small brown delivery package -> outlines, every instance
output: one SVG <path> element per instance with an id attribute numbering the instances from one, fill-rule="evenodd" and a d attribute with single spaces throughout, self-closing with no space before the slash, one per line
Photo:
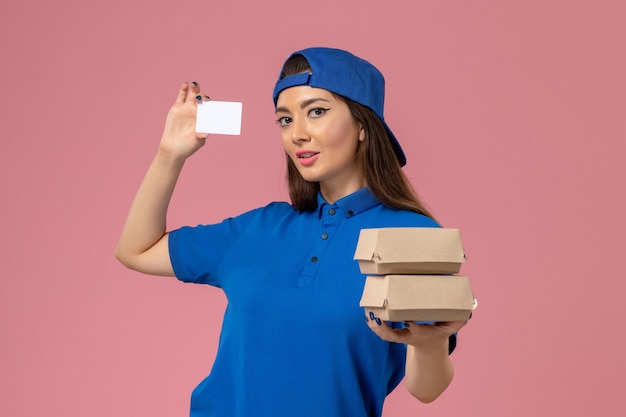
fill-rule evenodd
<path id="1" fill-rule="evenodd" d="M 468 277 L 454 274 L 459 273 L 461 264 L 466 260 L 458 229 L 440 228 L 421 228 L 408 227 L 396 228 L 361 229 L 360 235 L 354 257 L 359 263 L 361 272 L 367 276 L 360 304 L 385 321 L 412 321 L 435 322 L 468 320 L 477 304 L 472 292 Z"/>

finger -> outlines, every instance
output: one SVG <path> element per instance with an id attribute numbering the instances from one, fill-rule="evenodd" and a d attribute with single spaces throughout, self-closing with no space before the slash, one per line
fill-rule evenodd
<path id="1" fill-rule="evenodd" d="M 462 327 L 468 322 L 464 321 L 451 321 L 449 322 L 436 322 L 435 324 L 438 328 L 447 329 L 457 329 Z"/>
<path id="2" fill-rule="evenodd" d="M 368 323 L 370 327 L 380 326 L 383 322 L 379 318 L 375 316 L 374 312 L 366 310 L 365 313 L 365 318 Z"/>
<path id="3" fill-rule="evenodd" d="M 200 93 L 200 88 L 199 84 L 195 81 L 192 81 L 190 86 L 191 86 L 190 92 L 192 93 L 190 94 L 196 95 Z"/>
<path id="4" fill-rule="evenodd" d="M 391 342 L 402 343 L 406 343 L 406 337 L 410 335 L 410 331 L 407 329 L 395 329 L 393 328 L 385 322 L 384 322 L 375 329 L 373 329 L 378 336 L 382 339 Z"/>
<path id="5" fill-rule="evenodd" d="M 196 95 L 195 98 L 196 103 L 206 102 L 211 100 L 211 99 L 208 95 L 200 93 Z"/>
<path id="6" fill-rule="evenodd" d="M 371 311 L 365 310 L 365 319 L 368 325 L 372 331 L 378 335 L 381 339 L 392 342 L 396 342 L 400 341 L 402 336 L 409 332 L 405 329 L 394 329 L 385 322 L 378 317 Z"/>
<path id="7" fill-rule="evenodd" d="M 212 99 L 206 94 L 201 92 L 200 86 L 198 82 L 193 81 L 192 83 L 191 81 L 191 93 L 194 94 L 197 101 L 208 101 Z M 199 95 L 202 98 L 198 98 Z"/>
<path id="8" fill-rule="evenodd" d="M 453 322 L 446 322 L 445 324 L 451 333 L 455 333 L 462 329 L 466 324 L 467 326 L 468 321 L 455 321 Z"/>
<path id="9" fill-rule="evenodd" d="M 187 101 L 192 102 L 196 104 L 202 101 L 202 96 L 200 90 L 200 86 L 196 81 L 192 81 L 189 85 L 188 91 L 187 94 Z"/>
<path id="10" fill-rule="evenodd" d="M 179 90 L 178 95 L 176 101 L 177 104 L 181 104 L 185 102 L 186 101 L 189 89 L 189 84 L 185 81 L 181 86 Z"/>

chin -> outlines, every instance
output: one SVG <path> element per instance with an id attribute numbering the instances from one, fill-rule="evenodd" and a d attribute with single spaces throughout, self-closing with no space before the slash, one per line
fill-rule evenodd
<path id="1" fill-rule="evenodd" d="M 307 182 L 313 183 L 317 183 L 321 182 L 318 178 L 309 176 L 302 176 L 303 179 Z"/>
<path id="2" fill-rule="evenodd" d="M 301 176 L 305 181 L 310 182 L 319 182 L 323 180 L 322 176 L 319 175 L 315 173 L 305 170 L 299 170 L 299 172 Z"/>

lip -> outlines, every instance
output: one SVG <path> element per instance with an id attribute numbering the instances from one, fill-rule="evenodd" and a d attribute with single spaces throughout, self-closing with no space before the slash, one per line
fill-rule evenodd
<path id="1" fill-rule="evenodd" d="M 305 166 L 311 165 L 312 164 L 317 160 L 319 156 L 319 152 L 310 150 L 301 150 L 296 152 L 296 156 L 299 163 Z"/>

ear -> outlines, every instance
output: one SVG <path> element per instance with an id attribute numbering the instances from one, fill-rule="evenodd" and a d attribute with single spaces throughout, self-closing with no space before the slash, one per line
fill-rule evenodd
<path id="1" fill-rule="evenodd" d="M 362 125 L 359 125 L 359 141 L 363 142 L 365 140 L 366 134 L 365 136 L 365 131 Z"/>

